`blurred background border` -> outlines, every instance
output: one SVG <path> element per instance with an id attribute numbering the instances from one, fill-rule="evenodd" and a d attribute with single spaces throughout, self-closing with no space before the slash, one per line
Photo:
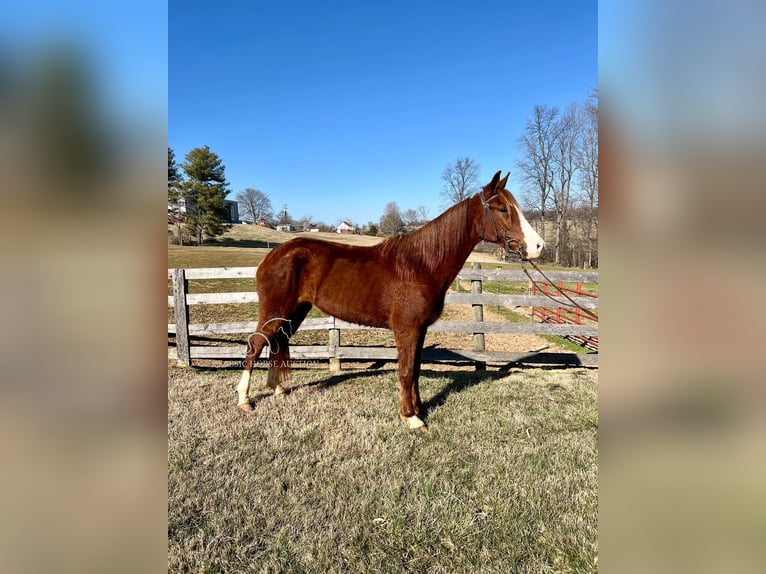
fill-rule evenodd
<path id="1" fill-rule="evenodd" d="M 600 569 L 609 572 L 763 572 L 766 562 L 762 533 L 766 531 L 763 343 L 766 339 L 763 302 L 766 195 L 761 172 L 766 157 L 766 75 L 763 27 L 766 8 L 762 2 L 664 1 L 599 3 L 599 85 L 602 177 L 601 230 Z M 0 332 L 2 374 L 0 504 L 0 571 L 149 571 L 166 564 L 166 357 L 159 343 L 165 306 L 166 224 L 161 205 L 167 137 L 167 5 L 141 0 L 132 3 L 36 2 L 6 7 L 0 26 L 0 243 L 3 328 Z"/>

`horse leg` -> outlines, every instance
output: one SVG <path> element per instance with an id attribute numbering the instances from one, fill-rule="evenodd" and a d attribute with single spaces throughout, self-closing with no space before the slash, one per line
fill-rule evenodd
<path id="1" fill-rule="evenodd" d="M 419 382 L 422 359 L 422 351 L 427 330 L 425 328 L 421 330 L 416 349 L 415 361 L 413 368 L 413 383 L 411 393 L 412 404 L 416 415 L 420 416 L 424 414 L 419 389 Z"/>
<path id="2" fill-rule="evenodd" d="M 246 358 L 245 356 L 244 366 L 240 381 L 237 387 L 238 402 L 237 407 L 244 411 L 252 411 L 252 406 L 248 398 L 251 374 L 254 363 L 260 356 L 264 346 L 268 343 L 268 338 L 259 331 L 250 336 L 248 340 Z"/>
<path id="3" fill-rule="evenodd" d="M 422 405 L 419 394 L 419 387 L 418 383 L 423 342 L 425 337 L 425 329 L 415 329 L 399 332 L 395 336 L 398 352 L 398 368 L 400 399 L 400 417 L 406 424 L 409 429 L 425 431 L 427 427 L 419 416 L 422 409 Z"/>
<path id="4" fill-rule="evenodd" d="M 264 347 L 268 345 L 270 356 L 266 383 L 268 387 L 272 389 L 275 395 L 282 394 L 286 392 L 282 384 L 290 368 L 289 339 L 298 328 L 310 310 L 312 305 L 306 302 L 297 304 L 292 312 L 284 313 L 260 311 L 259 323 L 256 332 L 251 335 L 248 341 L 248 348 L 240 381 L 237 387 L 238 407 L 245 411 L 253 410 L 248 397 L 253 365 L 260 356 Z"/>
<path id="5" fill-rule="evenodd" d="M 311 303 L 303 302 L 298 304 L 292 313 L 286 314 L 286 318 L 281 324 L 273 338 L 274 342 L 271 347 L 271 356 L 269 360 L 269 367 L 267 377 L 267 386 L 272 389 L 275 395 L 286 394 L 286 390 L 283 385 L 291 367 L 289 340 L 298 329 L 312 307 Z"/>

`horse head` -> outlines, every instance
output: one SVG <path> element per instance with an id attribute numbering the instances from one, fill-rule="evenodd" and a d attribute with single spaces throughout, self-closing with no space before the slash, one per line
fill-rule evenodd
<path id="1" fill-rule="evenodd" d="M 500 180 L 501 171 L 498 171 L 489 183 L 477 194 L 483 207 L 483 220 L 480 230 L 481 239 L 504 246 L 508 251 L 519 253 L 523 259 L 533 259 L 539 257 L 545 244 L 539 234 L 534 230 L 525 217 L 517 200 L 505 187 L 510 173 Z"/>

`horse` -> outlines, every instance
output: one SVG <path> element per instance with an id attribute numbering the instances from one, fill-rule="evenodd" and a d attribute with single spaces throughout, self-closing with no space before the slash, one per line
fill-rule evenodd
<path id="1" fill-rule="evenodd" d="M 284 393 L 283 381 L 290 368 L 289 340 L 314 305 L 326 313 L 348 322 L 392 330 L 397 348 L 401 418 L 410 430 L 427 430 L 418 386 L 422 350 L 427 329 L 442 313 L 446 291 L 480 240 L 496 243 L 525 260 L 539 257 L 545 243 L 526 219 L 516 199 L 505 187 L 509 173 L 501 180 L 499 170 L 489 183 L 474 195 L 453 206 L 413 233 L 391 237 L 373 246 L 353 246 L 311 238 L 295 238 L 273 249 L 258 267 L 256 277 L 259 305 L 257 330 L 249 337 L 242 375 L 237 387 L 238 407 L 246 412 L 253 409 L 248 397 L 252 368 L 266 346 L 270 352 L 266 384 L 276 394 Z"/>

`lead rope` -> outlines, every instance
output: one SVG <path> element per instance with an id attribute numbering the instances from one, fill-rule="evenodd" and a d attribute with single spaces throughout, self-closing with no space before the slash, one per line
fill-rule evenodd
<path id="1" fill-rule="evenodd" d="M 558 300 L 541 289 L 539 283 L 533 278 L 524 265 L 524 261 L 525 250 L 523 250 L 521 241 L 509 237 L 507 233 L 504 229 L 502 240 L 505 241 L 505 249 L 510 253 L 519 255 L 519 259 L 521 264 L 521 268 L 533 284 L 547 297 L 559 305 L 563 305 L 567 307 L 574 307 L 579 309 L 590 318 L 598 322 L 598 316 L 590 310 L 584 308 L 576 302 L 560 288 L 553 283 L 532 260 L 526 259 L 544 279 L 558 290 L 560 294 L 570 302 L 569 304 Z M 496 197 L 496 194 L 485 200 L 482 193 L 479 191 L 478 195 L 484 209 L 485 216 L 483 222 L 484 227 L 486 228 L 486 216 L 488 213 L 493 226 L 498 240 L 501 240 L 501 236 L 496 221 L 489 205 L 489 201 Z M 512 242 L 517 243 L 517 249 L 513 250 L 509 247 Z"/>
<path id="2" fill-rule="evenodd" d="M 524 260 L 521 258 L 521 268 L 533 284 L 547 297 L 558 304 L 570 307 L 576 307 L 592 319 L 598 322 L 599 318 L 596 314 L 589 310 L 584 308 L 576 302 L 560 288 L 552 282 L 532 260 L 527 260 L 544 279 L 548 283 L 555 287 L 564 298 L 571 302 L 571 304 L 564 303 L 556 299 L 552 296 L 541 289 L 539 283 L 533 278 L 524 265 Z"/>

